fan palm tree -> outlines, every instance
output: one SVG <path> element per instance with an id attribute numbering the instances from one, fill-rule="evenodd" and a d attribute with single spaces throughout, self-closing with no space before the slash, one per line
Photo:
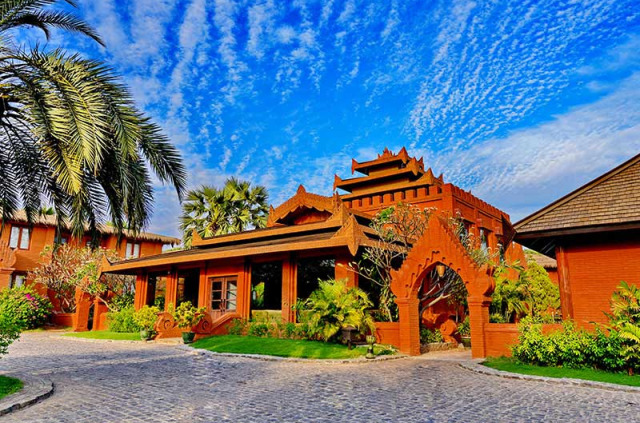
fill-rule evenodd
<path id="1" fill-rule="evenodd" d="M 195 229 L 201 237 L 210 237 L 218 235 L 241 232 L 249 228 L 265 228 L 268 211 L 267 200 L 268 196 L 266 188 L 262 186 L 252 186 L 248 181 L 241 181 L 235 178 L 229 178 L 222 189 L 209 186 L 203 186 L 198 189 L 189 191 L 186 195 L 181 220 L 181 229 L 183 233 L 183 240 L 185 247 L 191 247 L 192 234 Z"/>
<path id="2" fill-rule="evenodd" d="M 88 230 L 96 237 L 100 223 L 110 220 L 120 233 L 126 225 L 136 232 L 148 223 L 152 207 L 153 193 L 149 169 L 163 182 L 173 184 L 180 198 L 184 190 L 186 174 L 180 155 L 154 123 L 136 108 L 128 91 L 111 69 L 100 62 L 56 49 L 48 51 L 38 47 L 30 49 L 20 48 L 12 37 L 12 30 L 24 27 L 41 29 L 47 37 L 53 28 L 80 33 L 102 44 L 101 38 L 83 21 L 64 11 L 54 11 L 51 7 L 63 2 L 75 7 L 73 0 L 0 0 L 0 215 L 3 224 L 22 206 L 31 222 L 44 204 L 53 208 L 59 226 L 70 225 L 74 234 L 79 235 Z"/>

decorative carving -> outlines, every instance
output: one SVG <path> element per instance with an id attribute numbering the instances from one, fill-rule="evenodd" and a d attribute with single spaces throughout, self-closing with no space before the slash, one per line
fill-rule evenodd
<path id="1" fill-rule="evenodd" d="M 7 243 L 3 241 L 0 241 L 0 269 L 12 269 L 16 261 L 16 255 L 14 250 L 8 247 Z"/>
<path id="2" fill-rule="evenodd" d="M 167 312 L 163 312 L 159 314 L 159 315 L 155 325 L 154 329 L 158 334 L 174 329 L 177 325 L 175 320 L 171 314 Z"/>
<path id="3" fill-rule="evenodd" d="M 198 323 L 194 329 L 194 332 L 198 334 L 207 334 L 211 333 L 214 328 L 212 316 L 208 313 L 205 313 L 205 315 L 203 319 Z"/>

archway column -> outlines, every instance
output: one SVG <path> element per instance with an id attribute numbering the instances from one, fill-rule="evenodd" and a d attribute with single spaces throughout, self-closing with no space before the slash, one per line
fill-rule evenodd
<path id="1" fill-rule="evenodd" d="M 491 298 L 483 296 L 481 297 L 468 297 L 469 316 L 470 328 L 471 333 L 472 357 L 475 358 L 481 358 L 486 356 L 485 337 L 484 328 L 489 322 L 489 306 L 491 302 Z"/>
<path id="2" fill-rule="evenodd" d="M 416 296 L 411 298 L 396 298 L 395 302 L 397 303 L 399 314 L 399 329 L 400 351 L 406 354 L 413 355 L 420 355 L 420 329 L 419 300 Z"/>

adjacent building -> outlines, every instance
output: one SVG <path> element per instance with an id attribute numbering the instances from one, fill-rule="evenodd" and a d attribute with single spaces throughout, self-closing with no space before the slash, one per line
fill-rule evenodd
<path id="1" fill-rule="evenodd" d="M 621 281 L 640 285 L 640 154 L 518 222 L 515 226 L 517 232 L 516 241 L 557 261 L 557 272 L 560 291 L 563 318 L 572 318 L 581 323 L 596 322 L 606 323 L 605 313 L 610 310 L 611 295 Z"/>
<path id="2" fill-rule="evenodd" d="M 29 223 L 24 212 L 19 212 L 5 224 L 0 235 L 0 245 L 5 245 L 6 260 L 0 260 L 0 289 L 22 285 L 28 282 L 27 278 L 28 272 L 42 263 L 43 258 L 41 254 L 45 247 L 55 245 L 57 232 L 55 216 L 39 216 L 35 222 Z M 104 226 L 101 230 L 100 246 L 107 249 L 114 249 L 122 259 L 135 258 L 162 253 L 163 247 L 176 245 L 182 242 L 177 238 L 145 232 L 133 234 L 127 230 L 119 243 L 114 227 Z M 66 230 L 59 235 L 56 242 L 65 243 L 71 242 L 86 246 L 91 240 L 88 236 L 79 240 L 72 237 L 70 231 Z"/>

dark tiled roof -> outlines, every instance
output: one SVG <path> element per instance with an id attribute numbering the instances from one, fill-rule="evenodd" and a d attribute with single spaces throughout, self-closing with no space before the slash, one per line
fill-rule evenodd
<path id="1" fill-rule="evenodd" d="M 580 188 L 515 224 L 518 234 L 587 227 L 626 224 L 640 222 L 640 154 Z"/>
<path id="2" fill-rule="evenodd" d="M 557 269 L 557 261 L 554 259 L 541 254 L 536 252 L 532 250 L 526 250 L 525 254 L 526 254 L 527 259 L 535 262 L 539 265 L 548 270 L 553 270 Z"/>

